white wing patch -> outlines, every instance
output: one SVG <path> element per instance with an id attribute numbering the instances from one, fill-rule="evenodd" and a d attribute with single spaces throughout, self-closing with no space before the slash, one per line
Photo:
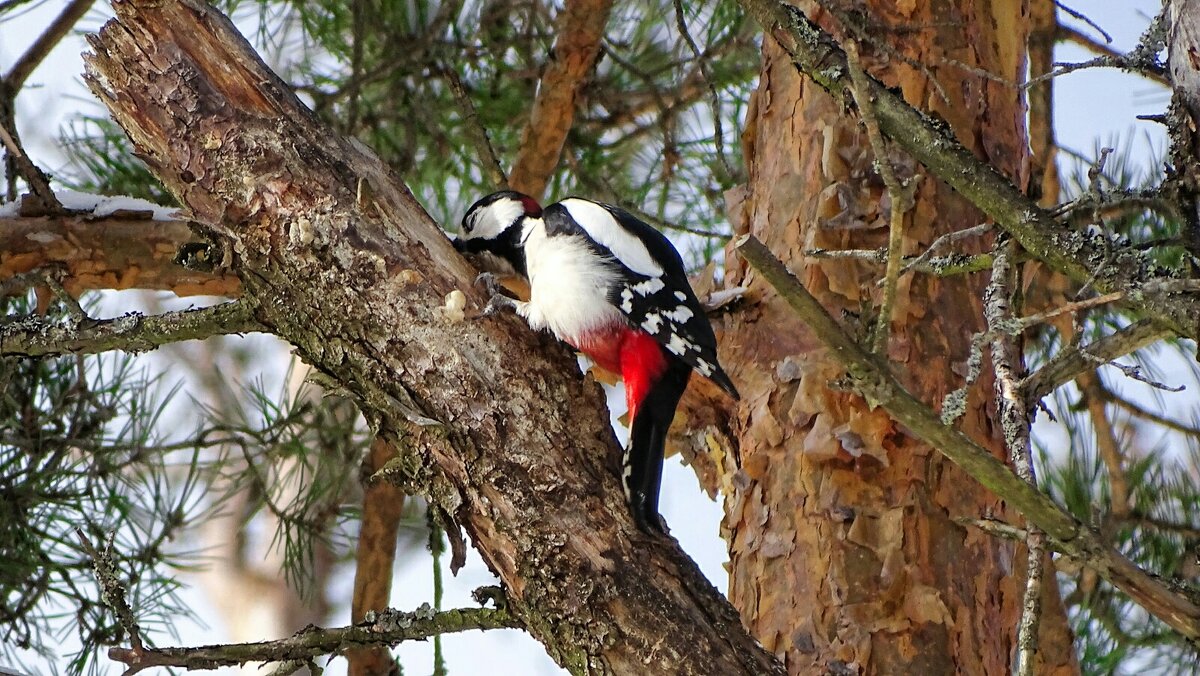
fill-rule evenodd
<path id="1" fill-rule="evenodd" d="M 633 291 L 644 297 L 655 293 L 664 288 L 665 284 L 659 277 L 653 277 L 635 284 L 631 287 Z"/>
<path id="2" fill-rule="evenodd" d="M 627 230 L 603 207 L 590 201 L 578 199 L 566 199 L 559 203 L 568 211 L 572 219 L 597 243 L 609 249 L 618 260 L 631 270 L 642 275 L 657 278 L 663 274 L 663 269 L 638 238 Z"/>
<path id="3" fill-rule="evenodd" d="M 669 341 L 665 347 L 674 354 L 681 357 L 685 352 L 699 352 L 699 348 L 694 343 L 677 333 L 673 333 Z"/>
<path id="4" fill-rule="evenodd" d="M 685 305 L 681 304 L 672 311 L 663 313 L 667 318 L 674 322 L 681 324 L 685 323 L 694 316 L 693 311 Z"/>
<path id="5" fill-rule="evenodd" d="M 663 317 L 658 314 L 649 314 L 643 322 L 641 326 L 647 333 L 656 334 L 659 332 Z"/>

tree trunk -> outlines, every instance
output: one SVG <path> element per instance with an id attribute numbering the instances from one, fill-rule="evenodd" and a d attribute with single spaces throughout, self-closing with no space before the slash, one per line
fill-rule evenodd
<path id="1" fill-rule="evenodd" d="M 114 1 L 117 16 L 92 41 L 88 80 L 154 172 L 222 246 L 259 321 L 296 346 L 298 355 L 347 390 L 385 440 L 414 450 L 397 474 L 461 521 L 485 560 L 505 585 L 511 609 L 557 661 L 577 673 L 767 674 L 781 668 L 742 628 L 735 610 L 713 589 L 675 543 L 642 536 L 628 518 L 618 481 L 619 455 L 600 388 L 580 377 L 573 356 L 546 337 L 534 335 L 515 317 L 469 320 L 449 301 L 465 291 L 475 311 L 483 299 L 471 289 L 473 272 L 403 186 L 373 154 L 326 129 L 263 64 L 226 18 L 198 0 L 150 2 Z"/>
<path id="2" fill-rule="evenodd" d="M 942 673 L 1001 674 L 1009 672 L 1020 598 L 1012 545 L 960 526 L 954 518 L 1004 514 L 1004 504 L 931 448 L 917 442 L 884 413 L 836 386 L 843 369 L 816 342 L 782 300 L 739 259 L 730 258 L 730 284 L 746 284 L 761 301 L 727 331 L 724 351 L 744 397 L 737 421 L 742 464 L 725 507 L 731 559 L 730 596 L 753 633 L 795 673 Z M 764 39 L 764 63 L 744 136 L 750 184 L 727 195 L 735 230 L 760 237 L 833 314 L 866 337 L 875 320 L 882 266 L 848 259 L 814 259 L 804 254 L 811 249 L 870 249 L 886 246 L 891 198 L 873 164 L 876 160 L 857 116 L 801 75 L 770 37 Z M 866 70 L 902 91 L 909 102 L 945 120 L 963 143 L 1023 185 L 1027 178 L 1024 100 L 1014 85 L 983 78 L 950 59 L 1014 83 L 1024 78 L 1027 19 L 1020 3 L 986 3 L 958 0 L 936 5 L 871 0 L 858 6 L 872 36 L 897 50 L 890 55 L 868 41 L 859 46 Z M 886 354 L 912 393 L 934 403 L 962 385 L 973 334 L 985 328 L 981 302 L 986 276 L 938 277 L 909 274 L 901 277 Z M 937 236 L 976 225 L 985 219 L 946 185 L 928 176 L 919 179 L 914 206 L 905 215 L 904 255 L 922 252 Z M 1004 458 L 1002 438 L 990 421 L 992 383 L 986 376 L 972 387 L 961 428 Z M 909 157 L 894 151 L 886 159 L 903 179 L 922 172 Z M 828 28 L 837 22 L 806 2 L 801 7 Z M 984 249 L 978 237 L 963 246 L 971 253 Z M 1061 605 L 1056 601 L 1046 612 L 1057 616 L 1062 627 Z"/>

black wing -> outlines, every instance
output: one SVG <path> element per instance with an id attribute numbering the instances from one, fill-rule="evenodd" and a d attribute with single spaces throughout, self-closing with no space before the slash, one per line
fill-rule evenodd
<path id="1" fill-rule="evenodd" d="M 687 279 L 684 265 L 678 251 L 662 233 L 626 211 L 614 206 L 576 198 L 569 198 L 546 208 L 544 215 L 547 234 L 582 234 L 598 254 L 619 264 L 622 282 L 611 290 L 609 299 L 633 325 L 651 335 L 660 345 L 738 399 L 738 391 L 718 363 L 715 337 L 711 325 Z"/>

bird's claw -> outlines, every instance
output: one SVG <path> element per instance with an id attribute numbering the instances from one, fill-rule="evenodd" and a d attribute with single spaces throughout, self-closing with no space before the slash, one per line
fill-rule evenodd
<path id="1" fill-rule="evenodd" d="M 516 306 L 515 302 L 509 297 L 499 293 L 495 293 L 490 299 L 483 309 L 481 316 L 491 316 L 504 310 L 515 310 Z"/>
<path id="2" fill-rule="evenodd" d="M 482 272 L 475 278 L 475 285 L 482 288 L 489 299 L 479 316 L 488 317 L 504 310 L 516 310 L 516 301 L 500 292 L 502 288 L 495 274 L 488 272 Z"/>
<path id="3" fill-rule="evenodd" d="M 490 272 L 482 272 L 474 279 L 474 285 L 483 289 L 488 297 L 494 297 L 500 293 L 501 286 L 496 275 Z"/>

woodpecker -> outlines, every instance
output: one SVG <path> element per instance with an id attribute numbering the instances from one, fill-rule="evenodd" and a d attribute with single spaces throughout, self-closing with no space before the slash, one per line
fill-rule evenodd
<path id="1" fill-rule="evenodd" d="M 510 190 L 487 195 L 470 206 L 462 221 L 462 236 L 454 241 L 458 251 L 493 254 L 529 280 L 531 298 L 525 303 L 500 294 L 495 275 L 485 272 L 479 278 L 492 296 L 483 314 L 510 307 L 535 330 L 548 330 L 603 368 L 620 375 L 624 381 L 631 437 L 623 458 L 623 485 L 630 510 L 638 527 L 651 534 L 665 532 L 658 505 L 666 436 L 693 368 L 738 400 L 738 391 L 718 363 L 715 335 L 688 281 L 680 255 L 667 238 L 656 229 L 618 207 L 573 196 L 543 208 L 532 197 Z"/>

